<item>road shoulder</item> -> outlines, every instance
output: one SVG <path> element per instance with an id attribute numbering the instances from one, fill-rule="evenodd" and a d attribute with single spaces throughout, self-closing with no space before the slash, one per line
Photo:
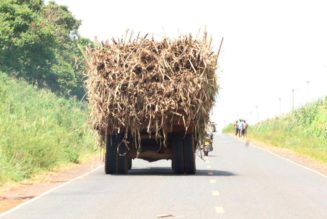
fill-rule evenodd
<path id="1" fill-rule="evenodd" d="M 80 164 L 70 164 L 66 166 L 58 168 L 58 169 L 34 176 L 32 179 L 25 180 L 21 182 L 17 183 L 13 183 L 0 187 L 0 214 L 15 207 L 38 196 L 43 193 L 48 191 L 81 175 L 90 171 L 101 165 L 102 161 L 101 157 L 98 154 L 84 161 Z"/>
<path id="2" fill-rule="evenodd" d="M 327 164 L 320 161 L 315 160 L 306 156 L 299 154 L 291 150 L 285 148 L 275 147 L 277 146 L 267 144 L 252 138 L 244 137 L 246 138 L 240 138 L 235 136 L 231 134 L 227 134 L 230 136 L 241 141 L 245 144 L 245 146 L 251 147 L 256 147 L 260 149 L 265 150 L 281 157 L 287 159 L 305 167 L 311 169 L 320 173 L 323 175 L 327 176 Z"/>

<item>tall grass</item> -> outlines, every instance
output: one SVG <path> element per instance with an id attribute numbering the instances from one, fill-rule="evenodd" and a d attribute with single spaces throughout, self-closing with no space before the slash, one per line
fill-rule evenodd
<path id="1" fill-rule="evenodd" d="M 87 123 L 87 110 L 85 105 L 77 101 L 60 98 L 48 91 L 35 88 L 25 82 L 10 79 L 2 73 L 0 73 L 0 184 L 4 182 L 13 180 L 18 181 L 29 177 L 33 174 L 43 170 L 48 170 L 59 164 L 71 162 L 78 163 L 81 155 L 85 153 L 93 153 L 96 149 L 96 143 L 94 135 L 89 129 Z"/>
<path id="2" fill-rule="evenodd" d="M 320 161 L 327 163 L 327 97 L 323 100 L 319 100 L 313 103 L 311 103 L 289 114 L 264 121 L 259 123 L 254 126 L 249 128 L 248 133 L 248 137 L 259 140 L 259 141 L 273 145 L 277 147 L 286 148 Z M 229 126 L 225 128 L 225 132 L 232 132 L 233 128 Z"/>

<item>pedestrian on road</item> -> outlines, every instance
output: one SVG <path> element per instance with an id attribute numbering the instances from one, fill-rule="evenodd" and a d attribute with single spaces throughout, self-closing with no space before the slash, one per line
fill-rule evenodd
<path id="1" fill-rule="evenodd" d="M 247 135 L 247 131 L 248 125 L 246 121 L 247 120 L 243 120 L 243 126 L 244 126 L 242 131 L 242 135 L 245 136 Z"/>
<path id="2" fill-rule="evenodd" d="M 238 120 L 236 120 L 234 124 L 235 134 L 237 137 L 238 133 Z"/>
<path id="3" fill-rule="evenodd" d="M 243 120 L 240 119 L 238 123 L 238 131 L 239 137 L 241 137 L 243 133 L 244 125 L 244 124 Z"/>

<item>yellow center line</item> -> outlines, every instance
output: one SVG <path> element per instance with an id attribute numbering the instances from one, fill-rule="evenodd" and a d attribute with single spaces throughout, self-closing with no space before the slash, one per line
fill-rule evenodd
<path id="1" fill-rule="evenodd" d="M 212 184 L 216 183 L 217 181 L 214 179 L 210 179 L 209 183 L 210 182 Z"/>
<path id="2" fill-rule="evenodd" d="M 220 214 L 224 213 L 224 208 L 221 206 L 219 206 L 215 208 L 216 212 L 216 213 Z"/>
<path id="3" fill-rule="evenodd" d="M 215 190 L 213 192 L 212 190 L 212 195 L 215 196 L 219 196 L 219 191 Z"/>

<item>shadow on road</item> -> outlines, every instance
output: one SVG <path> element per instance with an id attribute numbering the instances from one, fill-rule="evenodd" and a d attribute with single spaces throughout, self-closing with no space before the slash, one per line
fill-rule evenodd
<path id="1" fill-rule="evenodd" d="M 126 176 L 146 176 L 150 175 L 157 176 L 177 176 L 175 177 L 182 176 L 186 176 L 184 175 L 177 175 L 172 172 L 171 168 L 163 168 L 157 167 L 159 168 L 154 168 L 138 169 L 134 169 L 130 170 Z M 220 170 L 204 170 L 200 169 L 198 170 L 197 170 L 195 175 L 189 175 L 192 176 L 234 176 L 237 175 L 231 172 Z M 211 171 L 211 175 L 207 174 Z"/>
<path id="2" fill-rule="evenodd" d="M 209 176 L 234 176 L 237 174 L 228 171 L 218 170 L 197 170 L 196 175 L 202 176 L 206 175 L 207 176 L 210 171 L 213 174 Z"/>

